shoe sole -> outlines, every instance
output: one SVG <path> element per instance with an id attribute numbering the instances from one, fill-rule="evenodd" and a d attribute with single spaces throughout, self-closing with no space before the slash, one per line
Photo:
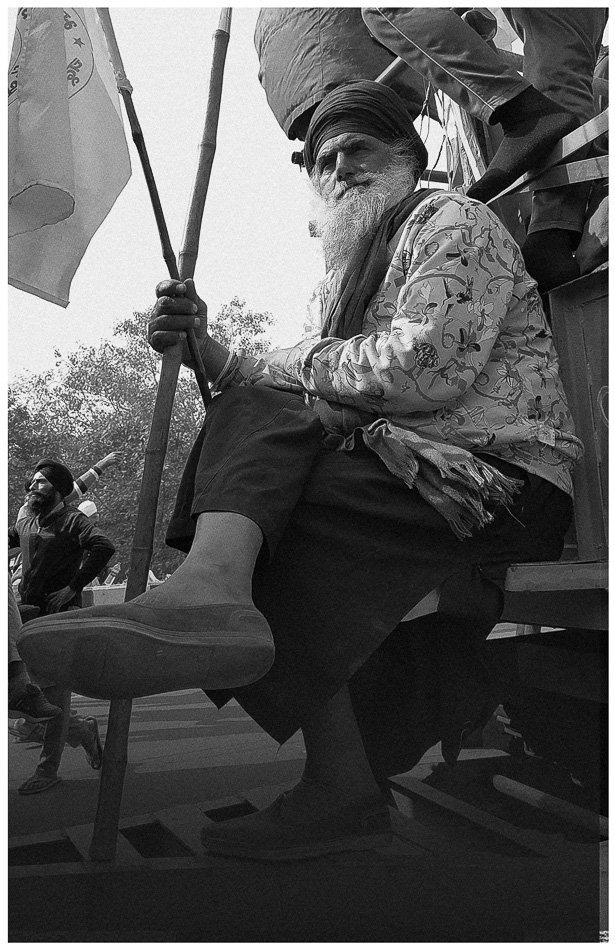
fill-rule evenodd
<path id="1" fill-rule="evenodd" d="M 8 713 L 10 717 L 24 719 L 28 722 L 35 724 L 46 723 L 56 718 L 61 714 L 61 710 L 52 715 L 41 717 L 35 717 L 22 711 L 9 708 Z"/>
<path id="2" fill-rule="evenodd" d="M 379 834 L 363 835 L 356 835 L 325 842 L 285 849 L 263 850 L 244 849 L 239 846 L 226 845 L 221 843 L 203 841 L 203 846 L 206 852 L 220 856 L 256 861 L 273 862 L 289 862 L 318 857 L 340 852 L 374 850 L 391 845 L 393 838 L 392 832 L 384 832 Z"/>
<path id="3" fill-rule="evenodd" d="M 95 630 L 90 630 L 85 619 L 67 617 L 52 627 L 48 625 L 27 635 L 27 627 L 20 638 L 20 653 L 33 670 L 82 695 L 100 699 L 126 699 L 189 688 L 215 689 L 242 686 L 260 679 L 271 667 L 274 657 L 273 639 L 267 640 L 262 631 L 251 633 L 221 630 L 202 633 L 158 630 L 135 621 L 98 617 L 90 619 Z"/>
<path id="4" fill-rule="evenodd" d="M 23 795 L 27 795 L 38 794 L 43 792 L 53 787 L 61 782 L 60 776 L 56 778 L 48 781 L 46 784 L 39 788 L 24 789 L 20 788 L 18 790 L 18 794 Z"/>

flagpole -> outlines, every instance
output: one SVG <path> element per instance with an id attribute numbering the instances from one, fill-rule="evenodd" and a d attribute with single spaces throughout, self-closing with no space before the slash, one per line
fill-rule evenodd
<path id="1" fill-rule="evenodd" d="M 181 362 L 181 343 L 165 350 L 162 361 L 161 372 L 146 452 L 125 601 L 130 600 L 145 590 L 151 559 L 159 494 L 175 391 Z M 131 699 L 117 699 L 110 702 L 109 721 L 101 774 L 97 810 L 89 852 L 92 861 L 111 861 L 115 859 L 123 783 L 127 762 L 127 752 L 132 703 Z M 214 45 L 204 132 L 180 258 L 179 272 L 183 280 L 194 275 L 201 225 L 215 148 L 225 58 L 230 34 L 231 8 L 222 8 L 219 25 L 213 36 Z"/>
<path id="2" fill-rule="evenodd" d="M 107 43 L 111 63 L 113 67 L 118 90 L 123 99 L 131 130 L 133 140 L 140 158 L 157 225 L 164 258 L 171 278 L 179 280 L 180 276 L 170 239 L 157 187 L 147 151 L 143 134 L 136 112 L 132 96 L 133 88 L 125 73 L 123 62 L 108 8 L 96 8 Z M 205 406 L 211 401 L 205 370 L 194 331 L 190 329 L 187 333 L 187 339 L 197 384 Z"/>
<path id="3" fill-rule="evenodd" d="M 187 218 L 182 247 L 180 252 L 179 263 L 182 278 L 193 277 L 198 253 L 202 216 L 210 178 L 216 146 L 224 67 L 229 38 L 232 12 L 231 8 L 222 8 L 218 28 L 213 35 L 214 45 L 208 98 L 203 135 L 199 148 L 199 158 L 194 188 Z"/>

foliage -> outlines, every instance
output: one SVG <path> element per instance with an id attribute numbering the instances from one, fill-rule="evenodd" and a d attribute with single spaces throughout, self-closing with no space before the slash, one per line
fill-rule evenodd
<path id="1" fill-rule="evenodd" d="M 124 571 L 128 569 L 147 441 L 156 396 L 161 357 L 148 346 L 144 329 L 150 313 L 137 312 L 114 327 L 113 338 L 95 347 L 82 346 L 65 357 L 56 351 L 56 367 L 39 374 L 23 374 L 9 386 L 8 403 L 9 467 L 9 525 L 13 522 L 24 496 L 24 481 L 40 457 L 49 456 L 64 460 L 76 477 L 110 452 L 119 451 L 123 457 L 119 465 L 108 469 L 90 494 L 101 514 L 100 528 L 114 543 L 117 549 L 111 563 L 120 562 Z M 164 533 L 171 514 L 183 466 L 204 417 L 203 403 L 191 373 L 182 368 L 177 386 L 170 434 L 159 499 L 152 569 L 159 578 L 176 569 L 183 556 L 164 545 Z M 234 297 L 210 322 L 211 334 L 226 345 L 240 346 L 253 354 L 272 348 L 266 334 L 273 321 L 270 314 L 249 311 L 244 301 Z"/>

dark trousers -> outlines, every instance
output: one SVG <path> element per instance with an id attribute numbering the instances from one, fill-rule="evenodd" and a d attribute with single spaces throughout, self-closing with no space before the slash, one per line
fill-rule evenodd
<path id="1" fill-rule="evenodd" d="M 514 98 L 530 84 L 586 122 L 595 115 L 592 80 L 608 15 L 607 7 L 551 8 L 523 7 L 503 8 L 505 15 L 524 44 L 523 78 L 448 7 L 401 7 L 392 8 L 363 8 L 362 16 L 373 37 L 474 116 L 488 123 L 496 108 Z M 530 232 L 554 228 L 582 232 L 590 184 L 582 184 L 536 192 L 533 197 Z"/>
<path id="2" fill-rule="evenodd" d="M 234 387 L 215 398 L 186 465 L 167 539 L 169 545 L 189 551 L 200 512 L 233 511 L 247 516 L 261 527 L 265 540 L 253 578 L 254 601 L 272 626 L 277 656 L 269 673 L 254 685 L 210 694 L 222 706 L 233 694 L 250 715 L 280 743 L 297 731 L 305 714 L 327 700 L 365 666 L 410 609 L 435 587 L 443 585 L 439 615 L 455 616 L 463 627 L 473 623 L 486 636 L 500 616 L 502 597 L 496 582 L 512 561 L 558 559 L 571 513 L 571 500 L 557 488 L 506 463 L 491 460 L 506 473 L 524 480 L 511 511 L 499 509 L 493 523 L 465 541 L 457 539 L 444 519 L 417 494 L 389 472 L 380 459 L 364 447 L 349 453 L 328 449 L 319 419 L 298 396 L 263 387 Z M 378 696 L 356 699 L 377 709 Z"/>

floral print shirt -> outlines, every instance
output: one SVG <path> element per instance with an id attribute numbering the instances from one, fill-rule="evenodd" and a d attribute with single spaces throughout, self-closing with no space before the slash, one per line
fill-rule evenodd
<path id="1" fill-rule="evenodd" d="M 266 385 L 303 392 L 309 405 L 321 400 L 362 410 L 385 421 L 388 452 L 403 458 L 403 431 L 408 428 L 423 438 L 497 456 L 540 476 L 572 495 L 571 468 L 582 455 L 559 375 L 558 358 L 534 280 L 526 272 L 519 248 L 489 207 L 456 193 L 436 192 L 418 205 L 390 244 L 391 260 L 382 284 L 366 310 L 362 334 L 347 340 L 320 337 L 327 299 L 336 290 L 336 274 L 330 271 L 317 287 L 309 303 L 305 338 L 296 346 L 252 358 L 239 350 L 230 376 L 218 386 L 243 384 Z"/>

